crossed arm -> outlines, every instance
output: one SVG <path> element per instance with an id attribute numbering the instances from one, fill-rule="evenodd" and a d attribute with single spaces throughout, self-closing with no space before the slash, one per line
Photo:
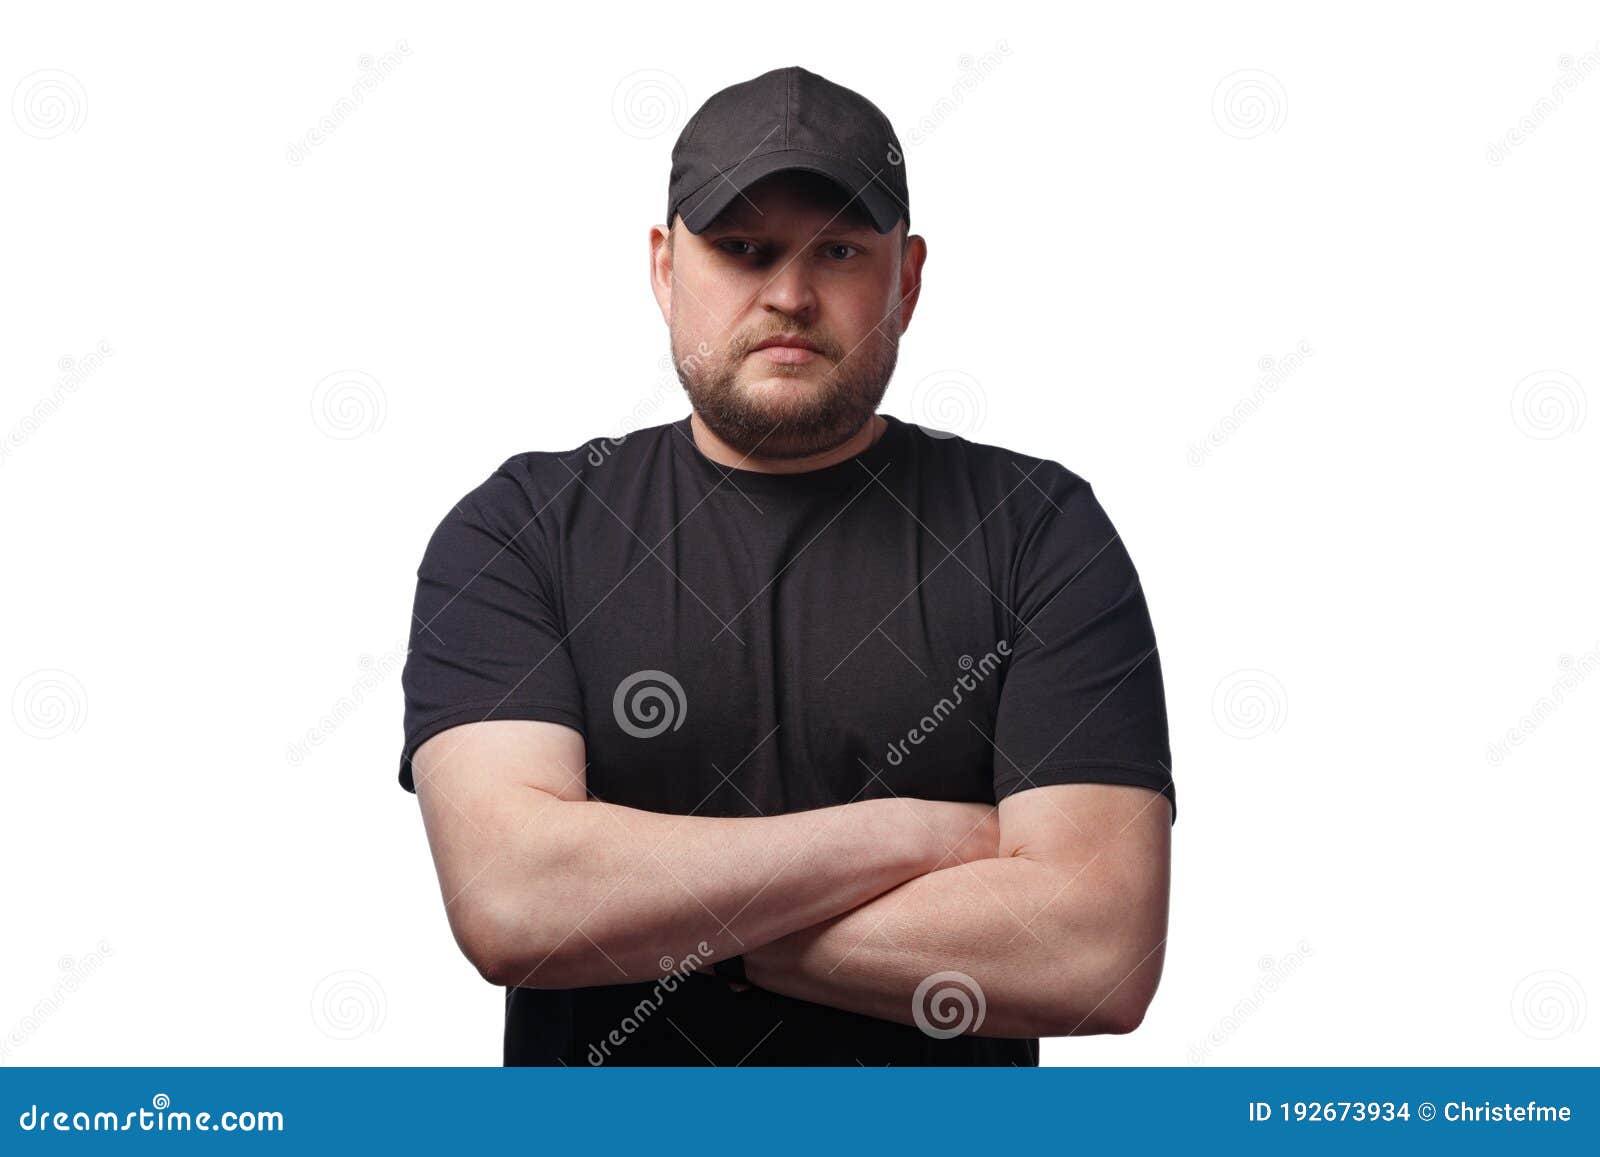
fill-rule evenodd
<path id="1" fill-rule="evenodd" d="M 463 952 L 492 984 L 565 989 L 655 979 L 692 955 L 709 961 L 743 952 L 750 981 L 775 992 L 909 1024 L 918 987 L 935 972 L 962 972 L 982 990 L 985 1016 L 969 1030 L 983 1036 L 1036 1036 L 1129 1031 L 1139 1023 L 1160 979 L 1167 912 L 1170 813 L 1163 797 L 1144 788 L 1097 784 L 1055 785 L 1018 792 L 994 806 L 913 799 L 872 800 L 780 816 L 732 819 L 651 813 L 588 798 L 583 738 L 569 727 L 534 721 L 491 721 L 450 728 L 421 745 L 413 759 L 415 782 L 452 932 Z"/>
<path id="2" fill-rule="evenodd" d="M 917 995 L 920 984 L 936 973 L 958 973 L 951 991 L 976 986 L 983 996 L 983 1019 L 972 1027 L 975 1035 L 1005 1037 L 1050 1036 L 1131 1031 L 1138 1026 L 1159 982 L 1166 934 L 1171 809 L 1163 796 L 1146 788 L 1105 784 L 1061 784 L 1012 793 L 998 806 L 1001 834 L 998 856 L 924 874 L 849 912 L 790 934 L 745 955 L 750 982 L 783 994 L 899 1022 L 938 1026 L 945 1021 L 936 1002 L 941 981 Z"/>

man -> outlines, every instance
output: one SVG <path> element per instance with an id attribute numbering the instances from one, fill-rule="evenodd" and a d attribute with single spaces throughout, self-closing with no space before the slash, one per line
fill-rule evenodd
<path id="1" fill-rule="evenodd" d="M 917 301 L 927 244 L 911 234 L 899 140 L 872 103 L 805 70 L 787 67 L 715 93 L 688 123 L 674 148 L 666 224 L 651 230 L 651 278 L 693 412 L 687 418 L 567 451 L 516 454 L 444 516 L 420 564 L 408 663 L 402 785 L 418 794 L 454 937 L 484 978 L 506 988 L 506 1064 L 1037 1064 L 1039 1036 L 1131 1031 L 1157 988 L 1166 934 L 1170 829 L 1176 814 L 1161 675 L 1150 618 L 1133 563 L 1087 482 L 1053 462 L 930 432 L 877 411 Z"/>

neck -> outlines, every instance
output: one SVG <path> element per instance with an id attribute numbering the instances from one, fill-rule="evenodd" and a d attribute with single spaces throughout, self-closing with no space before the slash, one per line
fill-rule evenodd
<path id="1" fill-rule="evenodd" d="M 877 413 L 845 442 L 826 451 L 798 458 L 767 458 L 760 455 L 758 450 L 748 455 L 743 454 L 720 438 L 705 425 L 697 411 L 691 413 L 691 429 L 697 446 L 708 458 L 722 466 L 764 473 L 799 473 L 822 469 L 857 456 L 873 445 L 887 428 L 887 420 Z"/>

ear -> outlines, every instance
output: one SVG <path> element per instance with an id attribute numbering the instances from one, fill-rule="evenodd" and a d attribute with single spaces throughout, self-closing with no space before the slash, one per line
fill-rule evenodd
<path id="1" fill-rule="evenodd" d="M 911 235 L 907 240 L 905 251 L 901 261 L 898 287 L 900 318 L 902 333 L 908 328 L 920 293 L 923 265 L 927 255 L 926 241 L 919 235 Z"/>
<path id="2" fill-rule="evenodd" d="M 653 225 L 650 231 L 650 269 L 651 287 L 664 321 L 670 326 L 673 267 L 673 254 L 669 239 L 674 225 Z"/>

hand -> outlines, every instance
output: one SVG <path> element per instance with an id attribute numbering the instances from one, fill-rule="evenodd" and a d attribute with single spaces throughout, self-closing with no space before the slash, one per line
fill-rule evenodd
<path id="1" fill-rule="evenodd" d="M 776 961 L 785 949 L 784 941 L 788 938 L 781 937 L 760 947 L 747 949 L 743 952 L 746 975 L 751 976 L 769 962 Z M 740 992 L 758 986 L 751 982 L 737 982 L 729 980 L 725 981 L 731 991 Z"/>
<path id="2" fill-rule="evenodd" d="M 738 981 L 721 975 L 714 971 L 712 975 L 716 978 L 722 980 L 729 990 L 736 992 L 742 992 L 753 986 L 746 981 Z M 748 969 L 749 957 L 752 950 L 748 950 L 743 954 L 744 966 Z"/>

